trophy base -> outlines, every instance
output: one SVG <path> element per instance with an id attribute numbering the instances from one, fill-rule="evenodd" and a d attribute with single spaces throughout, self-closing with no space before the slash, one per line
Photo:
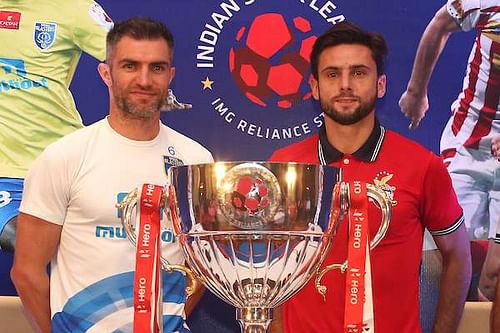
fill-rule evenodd
<path id="1" fill-rule="evenodd" d="M 238 321 L 241 328 L 241 333 L 264 333 L 268 332 L 269 326 L 273 317 L 273 311 L 271 308 L 253 307 L 247 308 L 237 308 L 236 314 L 236 318 Z"/>

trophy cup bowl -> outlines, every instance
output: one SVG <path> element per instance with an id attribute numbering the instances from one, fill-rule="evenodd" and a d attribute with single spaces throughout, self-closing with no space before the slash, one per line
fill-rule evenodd
<path id="1" fill-rule="evenodd" d="M 310 164 L 258 162 L 217 162 L 219 163 L 171 167 L 168 172 L 170 184 L 165 190 L 165 204 L 188 265 L 201 282 L 214 294 L 237 309 L 236 315 L 243 332 L 266 332 L 272 318 L 272 309 L 280 305 L 297 292 L 316 271 L 325 255 L 337 226 L 345 213 L 348 201 L 348 186 L 340 181 L 340 169 Z"/>
<path id="2" fill-rule="evenodd" d="M 325 297 L 326 287 L 320 284 L 322 277 L 331 269 L 340 269 L 343 273 L 349 264 L 347 260 L 341 264 L 332 264 L 318 270 L 327 253 L 338 226 L 349 207 L 349 184 L 341 180 L 341 169 L 311 164 L 243 161 L 239 162 L 226 162 L 170 167 L 168 171 L 169 185 L 164 187 L 162 205 L 167 217 L 171 222 L 189 268 L 181 265 L 170 265 L 165 258 L 161 258 L 163 268 L 169 271 L 178 270 L 188 275 L 187 297 L 193 293 L 199 280 L 214 294 L 236 308 L 236 317 L 244 333 L 257 333 L 266 332 L 272 319 L 272 310 L 294 295 L 315 274 L 317 291 Z M 370 242 L 370 248 L 375 248 L 384 237 L 389 225 L 391 213 L 391 200 L 382 187 L 367 183 L 367 195 L 382 210 L 382 220 L 376 235 Z M 138 189 L 128 194 L 119 206 L 125 231 L 133 244 L 137 242 L 135 212 L 138 200 Z"/>

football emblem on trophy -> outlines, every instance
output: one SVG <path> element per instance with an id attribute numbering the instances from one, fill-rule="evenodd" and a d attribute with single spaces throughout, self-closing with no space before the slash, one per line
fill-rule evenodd
<path id="1" fill-rule="evenodd" d="M 242 163 L 226 171 L 223 178 L 221 185 L 222 190 L 219 195 L 219 206 L 222 213 L 231 224 L 239 228 L 246 229 L 259 227 L 263 227 L 274 220 L 277 210 L 281 203 L 282 199 L 280 187 L 278 181 L 273 173 L 261 165 L 249 163 Z"/>
<path id="2" fill-rule="evenodd" d="M 251 215 L 256 214 L 269 205 L 269 200 L 267 196 L 268 191 L 266 186 L 262 179 L 249 176 L 244 176 L 238 180 L 235 191 L 233 191 L 232 199 L 232 203 L 235 208 L 239 210 L 244 211 Z"/>
<path id="3" fill-rule="evenodd" d="M 248 27 L 243 25 L 236 34 L 237 45 L 229 50 L 229 66 L 232 77 L 243 94 L 254 103 L 261 106 L 277 106 L 281 108 L 290 108 L 295 104 L 312 96 L 308 85 L 309 59 L 312 47 L 317 37 L 312 33 L 312 29 L 309 21 L 303 17 L 287 18 L 277 13 L 267 13 L 255 17 Z"/>

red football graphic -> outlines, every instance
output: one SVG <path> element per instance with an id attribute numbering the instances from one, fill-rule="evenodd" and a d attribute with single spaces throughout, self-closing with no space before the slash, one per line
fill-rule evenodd
<path id="1" fill-rule="evenodd" d="M 236 189 L 232 192 L 231 199 L 233 207 L 240 211 L 249 213 L 250 214 L 254 214 L 269 206 L 269 200 L 267 196 L 268 190 L 264 182 L 260 178 L 256 178 L 249 176 L 244 176 L 239 179 L 236 185 Z"/>
<path id="2" fill-rule="evenodd" d="M 243 94 L 254 103 L 261 106 L 275 105 L 281 108 L 291 108 L 294 104 L 311 97 L 310 89 L 308 84 L 309 58 L 313 45 L 317 37 L 312 32 L 310 22 L 302 17 L 296 17 L 287 21 L 283 15 L 276 13 L 268 13 L 256 16 L 249 27 L 244 26 L 240 28 L 236 36 L 237 46 L 229 50 L 229 66 L 232 77 Z"/>

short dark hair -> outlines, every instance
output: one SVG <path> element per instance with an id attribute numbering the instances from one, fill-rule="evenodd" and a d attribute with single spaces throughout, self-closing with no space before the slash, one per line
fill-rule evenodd
<path id="1" fill-rule="evenodd" d="M 352 23 L 344 21 L 333 26 L 318 38 L 314 43 L 310 58 L 312 74 L 315 79 L 318 79 L 318 63 L 320 54 L 327 48 L 343 44 L 357 44 L 366 46 L 371 50 L 372 56 L 376 63 L 377 67 L 377 74 L 380 75 L 384 73 L 384 64 L 388 49 L 387 44 L 382 34 L 366 32 L 358 26 Z"/>
<path id="2" fill-rule="evenodd" d="M 107 60 L 110 55 L 112 50 L 116 45 L 125 35 L 137 40 L 152 40 L 162 38 L 165 40 L 171 51 L 171 56 L 173 56 L 174 44 L 174 39 L 172 34 L 169 30 L 163 23 L 147 17 L 135 17 L 122 21 L 114 24 L 114 25 L 107 35 L 106 42 Z"/>

